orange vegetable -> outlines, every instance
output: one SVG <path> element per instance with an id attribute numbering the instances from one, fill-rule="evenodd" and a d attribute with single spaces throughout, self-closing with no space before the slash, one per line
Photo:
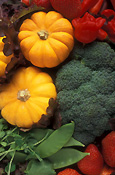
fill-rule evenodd
<path id="1" fill-rule="evenodd" d="M 53 83 L 52 79 L 47 73 L 43 72 L 42 73 L 40 69 L 33 67 L 29 67 L 27 68 L 23 67 L 18 70 L 12 78 L 10 83 L 9 84 L 0 86 L 0 108 L 2 116 L 11 124 L 13 125 L 17 125 L 18 127 L 29 128 L 34 124 L 38 123 L 42 116 L 42 114 L 47 114 L 46 110 L 49 105 L 48 103 L 50 98 L 56 98 L 56 89 Z"/>
<path id="2" fill-rule="evenodd" d="M 41 12 L 34 13 L 31 17 L 31 19 L 27 19 L 22 23 L 18 37 L 20 41 L 20 45 L 23 53 L 26 59 L 30 61 L 33 65 L 40 67 L 47 67 L 49 68 L 57 66 L 67 58 L 73 47 L 74 43 L 73 33 L 73 29 L 71 23 L 61 15 L 61 14 L 54 11 L 50 11 L 47 13 L 40 11 Z"/>

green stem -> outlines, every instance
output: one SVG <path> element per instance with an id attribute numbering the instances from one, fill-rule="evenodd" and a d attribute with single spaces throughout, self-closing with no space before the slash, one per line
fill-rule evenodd
<path id="1" fill-rule="evenodd" d="M 42 139 L 34 144 L 34 146 L 38 145 L 39 144 L 45 140 L 49 134 L 49 132 L 47 132 L 43 139 Z"/>
<path id="2" fill-rule="evenodd" d="M 0 156 L 1 156 L 7 153 L 8 154 L 10 152 L 15 151 L 15 149 L 9 150 L 11 149 L 8 150 L 1 153 L 0 152 Z"/>
<path id="3" fill-rule="evenodd" d="M 4 137 L 3 138 L 1 141 L 2 142 L 3 141 L 12 133 L 17 129 L 17 127 L 15 127 L 11 132 L 10 134 L 8 134 Z"/>
<path id="4" fill-rule="evenodd" d="M 29 147 L 30 151 L 34 153 L 37 158 L 40 162 L 44 160 L 37 154 Z"/>
<path id="5" fill-rule="evenodd" d="M 10 175 L 11 166 L 15 155 L 15 150 L 9 164 L 9 167 L 7 175 Z"/>

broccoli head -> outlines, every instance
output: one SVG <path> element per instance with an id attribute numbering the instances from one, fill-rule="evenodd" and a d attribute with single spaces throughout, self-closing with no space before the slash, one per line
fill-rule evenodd
<path id="1" fill-rule="evenodd" d="M 108 123 L 109 119 L 113 118 L 115 111 L 115 71 L 111 65 L 115 64 L 115 53 L 110 47 L 107 43 L 94 42 L 94 43 L 90 45 L 90 49 L 82 48 L 78 49 L 78 54 L 76 48 L 74 51 L 77 57 L 66 64 L 59 69 L 57 73 L 56 83 L 57 91 L 58 91 L 57 98 L 59 105 L 60 112 L 62 117 L 62 123 L 64 124 L 69 122 L 73 120 L 76 125 L 74 135 L 74 137 L 83 143 L 86 144 L 93 142 L 96 137 L 101 135 L 104 131 L 110 129 Z M 101 56 L 103 59 L 102 63 L 95 65 L 97 61 L 100 61 Z M 95 55 L 94 54 L 95 48 L 96 50 L 98 59 L 95 52 Z M 99 47 L 101 43 L 101 50 L 96 48 L 100 48 Z M 108 48 L 108 54 L 106 49 L 105 51 L 105 47 Z M 107 55 L 112 56 L 111 60 Z M 89 49 L 90 50 L 89 57 L 88 55 Z M 107 54 L 105 56 L 104 50 Z M 77 58 L 81 58 L 79 60 L 75 59 Z M 82 49 L 85 50 L 81 52 Z M 94 63 L 92 62 L 94 58 Z M 109 62 L 106 60 L 109 59 Z M 99 54 L 97 51 L 99 50 Z M 103 43 L 103 48 L 102 46 Z"/>

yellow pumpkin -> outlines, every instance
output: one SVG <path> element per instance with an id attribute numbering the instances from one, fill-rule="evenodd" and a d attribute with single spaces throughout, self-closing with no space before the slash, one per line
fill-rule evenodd
<path id="1" fill-rule="evenodd" d="M 31 17 L 31 19 L 28 19 L 24 20 L 20 28 L 20 31 L 18 37 L 20 42 L 20 46 L 25 57 L 28 60 L 34 65 L 40 67 L 47 67 L 49 68 L 57 66 L 67 58 L 73 47 L 74 43 L 73 33 L 73 29 L 71 23 L 61 15 L 61 14 L 54 11 L 50 11 L 47 13 L 40 11 L 41 12 L 34 13 Z"/>
<path id="2" fill-rule="evenodd" d="M 2 116 L 11 124 L 13 125 L 17 125 L 18 127 L 29 128 L 34 124 L 38 123 L 38 122 L 41 118 L 42 114 L 47 114 L 46 110 L 49 105 L 48 103 L 50 98 L 56 98 L 56 89 L 51 77 L 46 73 L 35 67 L 30 67 L 26 68 L 24 67 L 19 69 L 18 69 L 14 76 L 12 78 L 10 83 L 9 84 L 0 86 L 0 108 Z"/>
<path id="3" fill-rule="evenodd" d="M 5 70 L 8 63 L 11 61 L 12 55 L 8 56 L 5 56 L 3 52 L 4 42 L 3 44 L 2 39 L 5 37 L 0 37 L 0 76 L 3 76 L 5 74 Z"/>

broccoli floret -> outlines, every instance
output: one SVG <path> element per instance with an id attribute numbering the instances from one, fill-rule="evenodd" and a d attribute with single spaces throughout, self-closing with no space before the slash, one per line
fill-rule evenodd
<path id="1" fill-rule="evenodd" d="M 107 67 L 114 69 L 115 67 L 115 53 L 113 49 L 112 49 L 108 43 L 104 42 L 95 41 L 95 42 L 90 43 L 84 46 L 80 43 L 76 43 L 76 44 L 72 52 L 71 56 L 77 59 L 81 57 L 82 57 L 82 62 L 84 62 L 86 66 L 87 66 L 94 70 L 97 70 L 103 67 L 105 68 L 109 68 Z"/>
<path id="2" fill-rule="evenodd" d="M 82 55 L 80 60 L 74 59 L 69 62 L 66 64 L 57 72 L 56 85 L 58 93 L 57 96 L 57 100 L 59 104 L 59 107 L 62 118 L 62 123 L 64 124 L 69 122 L 73 120 L 74 121 L 76 125 L 74 135 L 74 137 L 83 143 L 86 144 L 93 142 L 96 137 L 101 135 L 106 130 L 110 129 L 110 127 L 108 123 L 109 119 L 113 118 L 115 113 L 115 72 L 112 67 L 104 67 L 104 64 L 108 62 L 105 56 L 105 63 L 103 59 L 103 67 L 102 65 L 96 69 L 96 66 L 95 68 L 85 64 L 85 58 L 82 59 Z M 103 54 L 103 49 L 101 54 Z M 93 59 L 92 61 L 92 66 L 93 64 Z M 113 49 L 112 51 L 112 55 L 113 53 Z M 97 46 L 97 41 L 96 44 Z M 105 47 L 105 42 L 104 45 Z M 95 64 L 95 59 L 94 62 Z"/>

